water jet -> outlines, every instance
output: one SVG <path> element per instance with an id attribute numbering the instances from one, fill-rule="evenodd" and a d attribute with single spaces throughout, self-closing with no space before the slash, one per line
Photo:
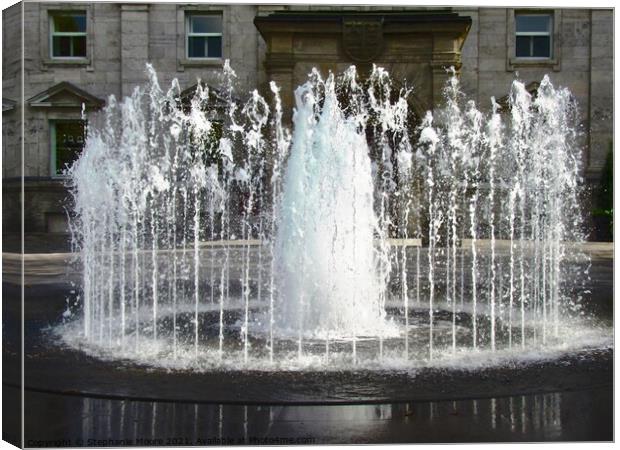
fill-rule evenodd
<path id="1" fill-rule="evenodd" d="M 226 64 L 220 87 L 199 84 L 192 99 L 183 101 L 176 81 L 164 92 L 152 67 L 148 67 L 150 82 L 119 103 L 112 97 L 101 116 L 90 123 L 85 153 L 68 171 L 73 199 L 72 229 L 75 248 L 83 269 L 82 292 L 70 319 L 55 329 L 64 345 L 104 360 L 117 360 L 166 370 L 263 372 L 388 371 L 411 373 L 424 369 L 499 367 L 537 357 L 543 360 L 612 344 L 608 327 L 594 326 L 580 302 L 588 275 L 580 210 L 581 174 L 577 105 L 568 90 L 554 87 L 545 75 L 534 99 L 517 80 L 511 86 L 509 106 L 501 106 L 491 99 L 488 114 L 465 97 L 454 74 L 444 89 L 444 103 L 422 117 L 412 118 L 406 98 L 415 86 L 396 89 L 387 72 L 376 66 L 367 80 L 358 79 L 355 68 L 323 78 L 315 69 L 296 91 L 292 131 L 284 125 L 278 87 L 270 83 L 270 99 L 253 91 L 242 105 L 234 92 L 234 71 Z"/>

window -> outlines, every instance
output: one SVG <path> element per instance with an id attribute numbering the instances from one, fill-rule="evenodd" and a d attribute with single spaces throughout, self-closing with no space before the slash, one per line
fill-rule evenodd
<path id="1" fill-rule="evenodd" d="M 78 158 L 84 147 L 85 141 L 85 122 L 81 120 L 60 120 L 50 122 L 51 142 L 51 166 L 52 176 L 62 176 L 65 169 L 73 163 Z"/>
<path id="2" fill-rule="evenodd" d="M 50 50 L 52 58 L 86 58 L 86 41 L 87 37 L 86 28 L 86 14 L 83 10 L 78 12 L 56 12 L 50 15 Z"/>
<path id="3" fill-rule="evenodd" d="M 187 15 L 186 28 L 186 34 L 187 38 L 186 45 L 187 59 L 210 58 L 222 58 L 222 14 L 198 14 L 194 13 Z"/>
<path id="4" fill-rule="evenodd" d="M 524 14 L 516 14 L 515 19 L 516 40 L 515 43 L 515 56 L 518 58 L 552 58 L 552 36 L 553 30 L 551 14 Z"/>

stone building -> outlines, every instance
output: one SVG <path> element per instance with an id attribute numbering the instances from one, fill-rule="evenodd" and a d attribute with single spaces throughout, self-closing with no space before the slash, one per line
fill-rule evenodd
<path id="1" fill-rule="evenodd" d="M 60 170 L 80 152 L 83 141 L 82 107 L 88 112 L 101 108 L 111 93 L 120 99 L 146 80 L 145 63 L 153 64 L 164 87 L 176 77 L 183 89 L 193 86 L 198 78 L 208 82 L 216 78 L 226 58 L 238 74 L 239 92 L 265 88 L 272 78 L 281 86 L 284 105 L 291 106 L 293 88 L 305 78 L 311 67 L 339 71 L 353 63 L 363 72 L 373 63 L 386 67 L 396 79 L 408 79 L 415 87 L 412 105 L 418 114 L 437 105 L 448 67 L 459 69 L 464 91 L 484 108 L 490 107 L 490 96 L 504 97 L 515 77 L 533 85 L 548 73 L 555 84 L 569 88 L 579 101 L 585 134 L 584 151 L 585 178 L 596 185 L 613 137 L 613 11 L 609 9 L 549 9 L 376 7 L 176 4 L 22 2 L 3 11 L 3 236 L 17 235 L 21 227 L 20 207 L 23 174 L 24 228 L 27 235 L 65 236 L 66 224 L 63 203 L 66 192 Z"/>

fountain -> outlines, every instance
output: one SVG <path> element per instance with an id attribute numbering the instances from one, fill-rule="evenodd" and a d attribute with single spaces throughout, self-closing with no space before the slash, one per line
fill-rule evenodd
<path id="1" fill-rule="evenodd" d="M 581 154 L 576 102 L 567 90 L 555 88 L 545 75 L 534 98 L 515 80 L 506 106 L 492 100 L 489 114 L 465 98 L 454 73 L 446 86 L 444 106 L 415 119 L 407 101 L 412 87 L 396 88 L 386 71 L 376 66 L 366 80 L 360 80 L 354 68 L 324 78 L 315 69 L 296 91 L 292 132 L 284 125 L 278 87 L 271 82 L 269 99 L 255 91 L 241 104 L 234 89 L 235 72 L 226 64 L 218 87 L 198 83 L 194 97 L 184 97 L 176 80 L 167 91 L 160 88 L 155 71 L 149 65 L 150 82 L 119 103 L 111 96 L 103 113 L 90 121 L 85 152 L 68 171 L 73 202 L 71 223 L 74 244 L 83 273 L 80 295 L 57 330 L 64 344 L 105 360 L 122 360 L 154 367 L 198 371 L 409 371 L 427 367 L 485 367 L 534 358 L 555 358 L 578 350 L 611 346 L 610 329 L 595 327 L 579 307 L 588 273 L 578 244 L 583 241 L 580 206 Z"/>

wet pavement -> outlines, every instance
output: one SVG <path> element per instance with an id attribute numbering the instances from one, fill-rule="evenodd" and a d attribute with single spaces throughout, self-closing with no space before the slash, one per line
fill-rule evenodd
<path id="1" fill-rule="evenodd" d="M 609 348 L 586 348 L 539 359 L 508 359 L 502 364 L 467 365 L 418 367 L 411 370 L 321 370 L 313 371 L 279 370 L 209 370 L 204 372 L 189 370 L 170 370 L 130 360 L 101 360 L 82 351 L 62 345 L 49 329 L 61 320 L 70 286 L 61 284 L 26 286 L 26 310 L 24 350 L 25 386 L 32 391 L 113 399 L 130 398 L 143 401 L 243 404 L 325 404 L 362 403 L 385 404 L 394 402 L 479 399 L 599 388 L 612 385 L 613 350 Z M 21 378 L 16 350 L 9 354 L 5 351 L 21 341 L 10 326 L 19 323 L 19 310 L 10 309 L 11 300 L 19 295 L 18 287 L 5 284 L 3 288 L 5 328 L 4 382 L 18 387 Z"/>
<path id="2" fill-rule="evenodd" d="M 367 405 L 297 405 L 273 406 L 205 404 L 119 400 L 49 394 L 25 391 L 25 399 L 28 410 L 25 423 L 25 438 L 27 447 L 58 446 L 129 446 L 251 444 L 410 443 L 589 441 L 609 441 L 613 439 L 613 396 L 611 387 L 583 391 L 459 401 L 420 402 Z M 19 389 L 4 386 L 4 397 L 17 399 Z"/>
<path id="3" fill-rule="evenodd" d="M 613 439 L 613 349 L 604 358 L 595 360 L 596 364 L 583 363 L 580 376 L 569 366 L 566 378 L 559 367 L 557 373 L 547 368 L 529 375 L 539 384 L 539 390 L 519 389 L 520 377 L 513 377 L 504 390 L 483 392 L 488 381 L 480 371 L 472 373 L 468 390 L 477 385 L 477 395 L 461 396 L 459 400 L 446 399 L 456 392 L 453 385 L 450 395 L 430 398 L 417 395 L 399 402 L 383 400 L 369 404 L 247 404 L 247 393 L 258 388 L 242 383 L 233 387 L 239 398 L 235 403 L 201 402 L 189 395 L 181 401 L 162 398 L 135 398 L 132 391 L 113 397 L 76 391 L 63 393 L 31 389 L 25 389 L 25 445 L 29 447 L 54 446 L 128 446 L 243 444 L 385 443 L 523 442 L 556 441 L 609 441 Z M 4 415 L 3 438 L 15 442 L 19 438 L 20 418 L 18 408 L 21 392 L 19 388 L 20 287 L 3 282 L 3 403 Z M 56 323 L 62 313 L 67 285 L 26 286 L 26 336 L 35 336 L 48 325 Z M 593 262 L 589 287 L 593 290 L 586 305 L 588 310 L 611 322 L 613 315 L 613 260 L 596 258 Z M 26 339 L 26 380 L 45 381 L 45 369 L 37 373 L 36 368 L 43 360 L 54 356 L 48 348 L 40 347 L 40 341 Z M 79 373 L 81 362 L 75 358 L 59 362 L 57 375 Z M 159 375 L 160 382 L 178 383 L 174 390 L 182 392 L 188 387 L 184 379 Z M 94 363 L 100 368 L 109 387 L 119 383 L 117 378 L 103 374 L 113 372 L 113 367 Z M 157 393 L 156 386 L 147 384 L 140 389 Z M 270 389 L 277 390 L 283 381 L 274 379 Z M 317 379 L 317 390 L 324 383 Z M 569 386 L 570 377 L 577 381 Z"/>

